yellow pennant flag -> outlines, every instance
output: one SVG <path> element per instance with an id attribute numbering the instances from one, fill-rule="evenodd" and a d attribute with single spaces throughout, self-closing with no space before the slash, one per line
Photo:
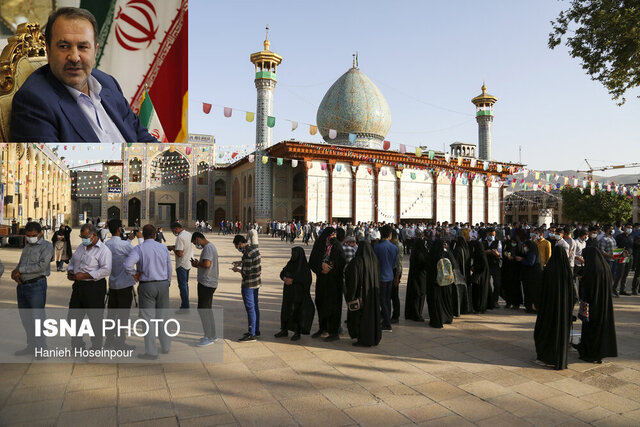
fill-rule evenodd
<path id="1" fill-rule="evenodd" d="M 268 156 L 262 156 L 262 162 L 263 164 L 267 164 L 269 159 Z"/>
<path id="2" fill-rule="evenodd" d="M 246 112 L 246 121 L 249 122 L 253 122 L 254 120 L 254 113 L 252 112 Z"/>
<path id="3" fill-rule="evenodd" d="M 317 126 L 311 125 L 310 126 L 309 131 L 311 135 L 315 135 L 317 132 Z"/>
<path id="4" fill-rule="evenodd" d="M 417 157 L 421 157 L 422 155 L 422 149 L 418 147 L 417 147 L 415 151 L 416 158 Z"/>

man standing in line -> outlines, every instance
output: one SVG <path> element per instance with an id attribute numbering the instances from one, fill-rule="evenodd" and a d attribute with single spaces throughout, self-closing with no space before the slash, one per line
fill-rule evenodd
<path id="1" fill-rule="evenodd" d="M 197 268 L 198 294 L 198 313 L 202 323 L 204 335 L 196 345 L 202 347 L 213 344 L 217 339 L 214 316 L 212 309 L 212 299 L 218 285 L 219 270 L 218 255 L 216 247 L 204 237 L 203 233 L 195 232 L 192 235 L 192 242 L 197 248 L 202 250 L 200 260 L 192 259 L 191 262 L 192 267 Z"/>
<path id="2" fill-rule="evenodd" d="M 124 270 L 124 263 L 128 256 L 134 248 L 132 242 L 137 236 L 139 245 L 143 242 L 142 234 L 139 230 L 137 233 L 130 233 L 128 237 L 124 236 L 123 222 L 119 219 L 111 219 L 108 223 L 108 227 L 112 237 L 103 244 L 111 251 L 112 257 L 112 267 L 109 279 L 108 301 L 107 306 L 108 310 L 107 317 L 117 322 L 125 323 L 129 317 L 130 310 L 133 300 L 135 279 Z M 115 336 L 114 330 L 108 330 L 104 347 L 109 348 L 128 350 L 135 349 L 134 345 L 125 344 L 126 336 Z"/>
<path id="3" fill-rule="evenodd" d="M 625 250 L 621 259 L 627 262 L 622 262 L 618 261 L 616 267 L 617 273 L 614 277 L 614 290 L 619 289 L 619 295 L 629 296 L 625 289 L 626 281 L 632 265 L 631 259 L 633 252 L 634 240 L 631 234 L 633 230 L 632 224 L 627 224 L 624 228 L 623 232 L 618 234 L 615 238 L 617 247 Z"/>
<path id="4" fill-rule="evenodd" d="M 393 270 L 394 278 L 391 292 L 392 308 L 391 323 L 394 324 L 399 322 L 400 311 L 399 288 L 399 284 L 402 276 L 404 251 L 403 245 L 399 240 L 398 232 L 396 230 L 392 230 L 390 241 L 398 248 L 398 253 L 396 263 Z M 417 235 L 413 242 L 415 243 L 420 241 Z"/>
<path id="5" fill-rule="evenodd" d="M 180 222 L 175 222 L 170 225 L 171 230 L 176 237 L 175 245 L 168 246 L 168 251 L 174 251 L 175 256 L 176 272 L 181 301 L 180 307 L 175 314 L 182 314 L 187 313 L 190 307 L 189 302 L 189 288 L 188 284 L 189 276 L 189 271 L 191 268 L 191 260 L 193 253 L 193 247 L 191 243 L 192 234 L 183 228 Z"/>
<path id="6" fill-rule="evenodd" d="M 253 246 L 258 247 L 259 247 L 259 241 L 258 232 L 256 228 L 256 226 L 251 226 L 247 234 L 248 243 Z"/>
<path id="7" fill-rule="evenodd" d="M 251 342 L 256 341 L 256 337 L 260 335 L 260 317 L 258 301 L 258 292 L 261 285 L 261 256 L 259 250 L 255 247 L 248 244 L 246 239 L 239 234 L 234 237 L 233 243 L 237 250 L 242 253 L 242 260 L 234 262 L 233 271 L 240 273 L 242 277 L 241 288 L 241 292 L 248 318 L 248 331 L 237 341 L 242 342 Z"/>
<path id="8" fill-rule="evenodd" d="M 83 242 L 76 250 L 71 259 L 67 271 L 68 280 L 73 281 L 72 292 L 69 304 L 69 319 L 75 319 L 78 325 L 86 314 L 94 331 L 101 331 L 106 292 L 107 288 L 106 278 L 110 276 L 112 265 L 112 254 L 108 247 L 100 241 L 97 230 L 93 224 L 83 224 L 80 230 L 80 236 Z M 93 351 L 102 348 L 102 334 L 97 334 L 91 338 Z M 82 337 L 72 337 L 71 343 L 74 348 L 85 348 L 85 343 Z"/>
<path id="9" fill-rule="evenodd" d="M 25 330 L 27 339 L 27 346 L 23 349 L 15 352 L 15 356 L 34 354 L 35 347 L 46 348 L 45 337 L 35 337 L 35 319 L 44 319 L 44 310 L 46 302 L 47 284 L 47 278 L 50 274 L 50 265 L 53 254 L 53 244 L 43 238 L 41 225 L 36 222 L 28 222 L 25 227 L 27 243 L 23 249 L 18 265 L 11 273 L 11 277 L 16 283 L 17 300 L 21 321 Z"/>
<path id="10" fill-rule="evenodd" d="M 124 263 L 124 270 L 139 282 L 138 291 L 141 318 L 149 323 L 150 319 L 157 319 L 166 320 L 169 307 L 169 289 L 172 272 L 170 255 L 165 245 L 155 241 L 156 231 L 154 225 L 148 224 L 142 228 L 143 243 L 136 246 L 130 253 Z M 144 338 L 145 344 L 145 354 L 138 354 L 138 358 L 149 360 L 155 360 L 158 356 L 156 341 L 153 329 L 150 329 Z M 161 350 L 165 355 L 170 349 L 170 338 L 166 333 L 164 325 L 160 322 L 157 328 L 161 345 Z"/>
<path id="11" fill-rule="evenodd" d="M 380 242 L 374 246 L 373 250 L 378 260 L 380 275 L 380 303 L 382 314 L 382 332 L 392 332 L 391 321 L 391 296 L 394 277 L 393 269 L 396 266 L 398 254 L 398 248 L 390 242 L 391 234 L 391 229 L 387 224 L 380 229 Z"/>
<path id="12" fill-rule="evenodd" d="M 551 254 L 551 244 L 548 240 L 544 238 L 544 231 L 540 228 L 536 228 L 532 236 L 535 240 L 536 245 L 538 249 L 539 254 L 542 266 L 544 267 L 550 258 Z"/>

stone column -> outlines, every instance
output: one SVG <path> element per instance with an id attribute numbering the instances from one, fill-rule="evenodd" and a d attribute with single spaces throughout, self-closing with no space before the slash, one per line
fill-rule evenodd
<path id="1" fill-rule="evenodd" d="M 505 220 L 504 199 L 504 184 L 499 187 L 499 220 L 501 224 L 505 224 Z"/>
<path id="2" fill-rule="evenodd" d="M 489 209 L 489 188 L 487 185 L 487 181 L 485 181 L 484 188 L 484 220 L 485 224 L 489 224 L 489 213 L 488 215 Z"/>
<path id="3" fill-rule="evenodd" d="M 432 175 L 432 198 L 433 204 L 432 208 L 433 216 L 433 221 L 436 222 L 438 221 L 437 214 L 437 194 L 438 174 L 434 172 Z"/>
<path id="4" fill-rule="evenodd" d="M 357 177 L 356 179 L 357 171 L 360 165 L 353 165 L 351 166 L 352 176 L 352 187 L 351 191 L 352 205 L 352 222 L 355 226 L 356 222 L 356 206 L 357 184 Z"/>
<path id="5" fill-rule="evenodd" d="M 379 222 L 379 211 L 378 207 L 379 193 L 379 177 L 380 167 L 374 164 L 372 170 L 373 168 L 374 182 L 374 222 Z"/>
<path id="6" fill-rule="evenodd" d="M 455 225 L 456 217 L 456 182 L 455 173 L 454 176 L 452 180 L 451 189 L 451 223 Z"/>
<path id="7" fill-rule="evenodd" d="M 395 214 L 396 218 L 396 224 L 399 224 L 401 219 L 401 180 L 402 179 L 398 178 L 397 172 L 402 170 L 400 169 L 394 169 L 395 174 L 396 192 Z"/>
<path id="8" fill-rule="evenodd" d="M 332 223 L 333 219 L 333 205 L 332 201 L 333 185 L 333 172 L 335 164 L 331 163 L 327 163 L 328 179 L 328 199 L 327 197 L 328 203 L 328 223 Z"/>
<path id="9" fill-rule="evenodd" d="M 471 227 L 472 224 L 473 226 L 473 180 L 469 180 L 467 177 L 468 193 L 468 221 Z"/>
<path id="10" fill-rule="evenodd" d="M 304 209 L 305 221 L 308 221 L 308 203 L 309 199 L 308 182 L 309 181 L 308 172 L 309 170 L 308 163 L 305 158 L 302 162 L 304 171 L 305 183 L 305 187 L 304 198 L 305 196 L 304 205 Z"/>

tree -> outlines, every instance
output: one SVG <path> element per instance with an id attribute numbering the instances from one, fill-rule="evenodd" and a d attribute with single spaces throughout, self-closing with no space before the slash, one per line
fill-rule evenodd
<path id="1" fill-rule="evenodd" d="M 612 223 L 618 221 L 627 221 L 632 216 L 632 208 L 630 199 L 626 196 L 602 191 L 596 191 L 593 196 L 589 190 L 583 193 L 581 189 L 567 187 L 562 190 L 562 213 L 564 217 L 572 221 L 581 222 L 588 222 L 595 221 L 605 223 Z"/>
<path id="2" fill-rule="evenodd" d="M 627 90 L 640 86 L 640 2 L 636 0 L 572 0 L 569 9 L 561 12 L 555 21 L 551 21 L 553 31 L 549 35 L 548 46 L 552 49 L 559 45 L 566 35 L 566 44 L 572 57 L 581 59 L 581 65 L 593 79 L 602 83 L 619 106 L 626 102 L 624 95 Z M 568 32 L 573 35 L 567 37 Z"/>

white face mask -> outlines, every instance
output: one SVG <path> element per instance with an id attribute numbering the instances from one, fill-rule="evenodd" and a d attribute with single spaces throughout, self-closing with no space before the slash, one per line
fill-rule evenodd
<path id="1" fill-rule="evenodd" d="M 632 228 L 626 228 L 625 232 L 627 233 L 625 234 L 630 234 L 632 232 Z"/>
<path id="2" fill-rule="evenodd" d="M 597 238 L 597 234 L 596 233 L 593 233 L 589 236 L 593 239 L 596 239 Z"/>
<path id="3" fill-rule="evenodd" d="M 37 236 L 33 237 L 26 237 L 27 242 L 30 244 L 36 244 L 38 242 L 39 238 L 40 237 Z"/>

